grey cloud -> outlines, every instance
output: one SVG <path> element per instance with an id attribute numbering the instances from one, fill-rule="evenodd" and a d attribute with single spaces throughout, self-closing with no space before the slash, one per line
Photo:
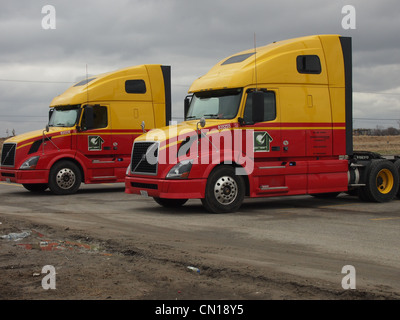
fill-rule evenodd
<path id="1" fill-rule="evenodd" d="M 174 117 L 182 117 L 183 99 L 192 81 L 205 73 L 218 61 L 232 54 L 252 47 L 254 31 L 257 38 L 257 45 L 261 46 L 277 40 L 312 34 L 334 33 L 353 37 L 354 89 L 361 92 L 395 90 L 400 87 L 398 72 L 400 67 L 398 33 L 400 23 L 398 18 L 400 6 L 397 0 L 383 0 L 378 2 L 358 0 L 347 1 L 289 0 L 272 1 L 252 0 L 207 0 L 203 1 L 185 0 L 166 0 L 130 1 L 126 0 L 72 1 L 52 0 L 51 4 L 56 8 L 57 30 L 45 30 L 41 29 L 42 7 L 50 1 L 3 0 L 0 13 L 0 79 L 16 79 L 72 82 L 85 76 L 85 66 L 88 65 L 89 73 L 96 74 L 132 65 L 151 63 L 167 64 L 172 66 L 173 113 Z M 48 105 L 53 97 L 67 88 L 68 84 L 0 82 L 0 137 L 4 126 L 9 126 L 10 122 L 5 123 L 1 115 L 9 113 L 47 116 Z M 374 105 L 365 105 L 366 99 L 355 99 L 355 113 L 367 114 L 376 108 L 376 103 L 387 113 L 387 117 L 400 117 L 387 104 L 395 105 L 383 95 L 374 97 Z M 342 30 L 342 6 L 352 4 L 356 8 L 357 30 Z M 26 123 L 23 118 L 13 118 L 11 124 L 18 126 L 20 133 L 30 128 L 42 127 L 41 123 Z M 11 110 L 7 109 L 11 102 L 18 107 Z"/>

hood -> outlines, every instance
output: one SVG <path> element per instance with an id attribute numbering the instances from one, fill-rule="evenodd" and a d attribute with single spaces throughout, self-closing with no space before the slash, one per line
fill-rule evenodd
<path id="1" fill-rule="evenodd" d="M 15 143 L 19 145 L 22 143 L 26 143 L 35 141 L 43 137 L 43 133 L 44 129 L 42 130 L 38 130 L 24 133 L 10 138 L 3 142 L 6 143 Z M 45 132 L 45 133 L 47 137 L 62 134 L 70 134 L 73 129 L 74 131 L 74 127 L 49 127 L 49 132 Z"/>
<path id="2" fill-rule="evenodd" d="M 230 130 L 231 128 L 238 127 L 238 123 L 231 119 L 224 120 L 218 119 L 206 119 L 206 124 L 203 128 L 198 124 L 200 120 L 195 120 L 185 121 L 176 125 L 172 125 L 150 130 L 146 133 L 138 137 L 135 141 L 157 141 L 164 146 L 168 140 L 172 140 L 168 143 L 178 143 L 183 140 L 188 136 L 196 134 L 197 126 L 198 129 L 207 134 L 207 133 L 212 131 L 214 132 L 224 130 Z"/>

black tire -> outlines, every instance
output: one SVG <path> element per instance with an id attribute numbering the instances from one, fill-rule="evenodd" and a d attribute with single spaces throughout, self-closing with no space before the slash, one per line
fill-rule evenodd
<path id="1" fill-rule="evenodd" d="M 48 188 L 48 184 L 23 184 L 24 187 L 29 191 L 37 193 L 43 192 Z"/>
<path id="2" fill-rule="evenodd" d="M 176 208 L 181 206 L 185 204 L 188 200 L 189 199 L 175 199 L 159 198 L 153 197 L 154 200 L 160 205 L 167 208 Z"/>
<path id="3" fill-rule="evenodd" d="M 205 198 L 201 199 L 203 205 L 209 212 L 216 213 L 225 213 L 238 211 L 243 201 L 245 194 L 245 183 L 241 175 L 235 175 L 235 168 L 230 166 L 219 166 L 212 171 L 207 181 L 205 193 Z"/>
<path id="4" fill-rule="evenodd" d="M 317 198 L 328 199 L 332 199 L 337 197 L 341 192 L 332 192 L 328 193 L 323 193 L 313 194 L 311 195 Z"/>
<path id="5" fill-rule="evenodd" d="M 399 176 L 399 181 L 400 179 L 400 160 L 396 160 L 394 163 L 394 164 L 397 169 Z M 399 198 L 400 200 L 400 187 L 399 185 L 399 189 L 396 195 L 398 199 Z M 399 183 L 400 185 L 400 180 Z"/>
<path id="6" fill-rule="evenodd" d="M 398 170 L 395 165 L 391 162 L 386 160 L 378 160 L 372 162 L 368 170 L 366 178 L 366 186 L 360 188 L 359 193 L 360 199 L 369 201 L 374 202 L 386 202 L 390 201 L 395 197 L 398 192 L 399 184 L 399 174 Z"/>
<path id="7" fill-rule="evenodd" d="M 60 195 L 66 195 L 76 193 L 80 186 L 81 182 L 81 173 L 77 165 L 72 162 L 67 160 L 63 160 L 54 164 L 50 171 L 49 178 L 49 187 L 51 191 L 55 194 Z"/>
<path id="8" fill-rule="evenodd" d="M 350 189 L 346 192 L 344 193 L 346 193 L 350 196 L 357 196 L 358 194 L 358 188 L 353 188 L 355 189 Z"/>
<path id="9" fill-rule="evenodd" d="M 372 201 L 369 198 L 368 194 L 366 192 L 366 188 L 364 187 L 360 187 L 358 190 L 357 194 L 360 200 L 365 201 L 363 202 L 367 202 Z"/>

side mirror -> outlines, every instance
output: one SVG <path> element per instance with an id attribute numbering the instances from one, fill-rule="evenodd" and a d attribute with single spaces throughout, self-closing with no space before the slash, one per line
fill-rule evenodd
<path id="1" fill-rule="evenodd" d="M 141 128 L 143 133 L 146 133 L 145 126 L 145 122 L 144 119 L 141 123 Z"/>
<path id="2" fill-rule="evenodd" d="M 87 105 L 89 106 L 86 106 L 84 111 L 85 121 L 85 126 L 84 126 L 86 130 L 89 130 L 94 128 L 94 115 L 93 106 Z"/>
<path id="3" fill-rule="evenodd" d="M 49 122 L 54 111 L 54 108 L 51 108 L 49 111 Z"/>
<path id="4" fill-rule="evenodd" d="M 197 131 L 198 129 L 199 124 L 202 128 L 205 126 L 206 122 L 205 118 L 203 117 L 202 116 L 200 120 L 197 124 Z"/>
<path id="5" fill-rule="evenodd" d="M 264 92 L 260 91 L 254 91 L 252 94 L 252 119 L 254 123 L 264 121 Z"/>
<path id="6" fill-rule="evenodd" d="M 200 121 L 196 124 L 198 135 L 200 135 L 200 133 L 199 124 L 203 129 L 206 124 L 206 121 L 204 117 L 201 117 Z"/>
<path id="7" fill-rule="evenodd" d="M 203 117 L 202 116 L 199 123 L 202 128 L 205 126 L 206 122 L 205 118 Z"/>
<path id="8" fill-rule="evenodd" d="M 186 96 L 184 100 L 184 118 L 186 121 L 187 114 L 189 109 L 192 96 Z"/>

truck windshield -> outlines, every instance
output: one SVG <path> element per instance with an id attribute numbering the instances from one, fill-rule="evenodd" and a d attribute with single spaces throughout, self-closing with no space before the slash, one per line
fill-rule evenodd
<path id="1" fill-rule="evenodd" d="M 49 127 L 71 127 L 75 125 L 78 119 L 78 117 L 80 113 L 80 105 L 73 105 L 71 106 L 65 106 L 55 107 L 53 110 L 51 117 L 49 121 Z"/>
<path id="2" fill-rule="evenodd" d="M 231 119 L 235 117 L 238 111 L 239 106 L 242 94 L 242 89 L 231 89 L 227 90 L 219 90 L 195 93 L 192 98 L 188 112 L 186 116 L 186 120 L 199 119 L 202 117 L 210 119 Z"/>

